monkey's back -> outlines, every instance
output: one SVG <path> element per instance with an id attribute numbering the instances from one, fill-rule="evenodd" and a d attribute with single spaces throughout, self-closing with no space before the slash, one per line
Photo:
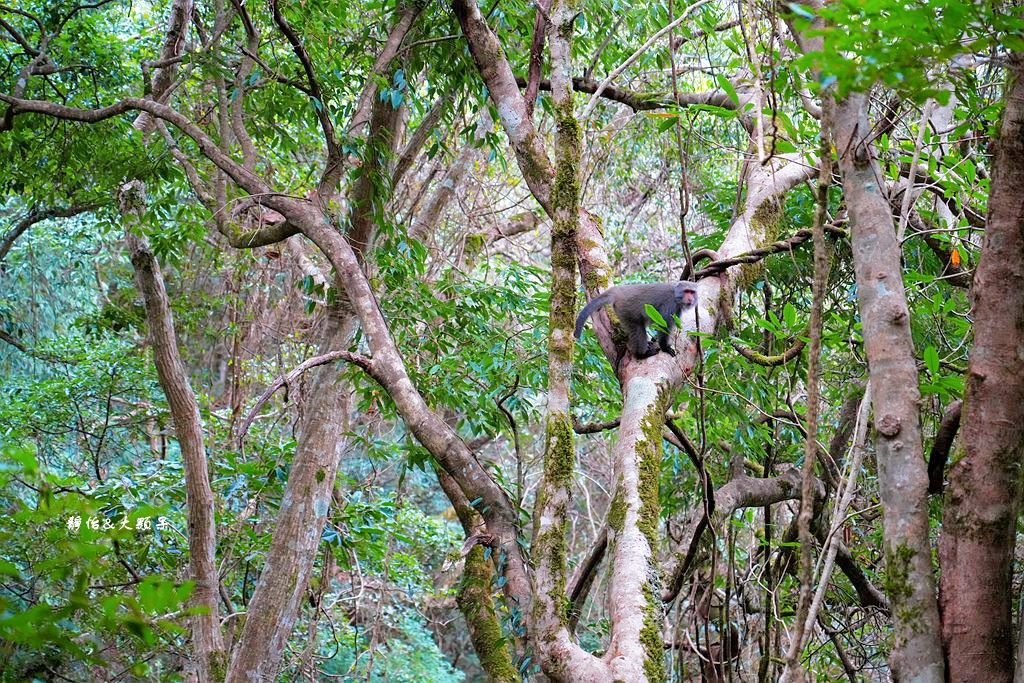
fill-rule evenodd
<path id="1" fill-rule="evenodd" d="M 636 325 L 646 325 L 650 320 L 644 310 L 644 304 L 649 304 L 657 309 L 662 310 L 673 307 L 675 295 L 672 284 L 660 283 L 642 283 L 638 284 L 627 284 L 612 288 L 616 291 L 613 299 L 612 306 L 620 320 L 631 322 Z"/>

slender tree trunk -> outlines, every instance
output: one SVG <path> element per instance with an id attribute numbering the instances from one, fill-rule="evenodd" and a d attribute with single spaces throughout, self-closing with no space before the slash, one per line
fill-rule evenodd
<path id="1" fill-rule="evenodd" d="M 329 514 L 337 466 L 350 444 L 346 435 L 349 406 L 347 385 L 339 384 L 340 372 L 336 364 L 326 364 L 313 371 L 308 391 L 310 399 L 302 419 L 296 451 L 265 564 L 252 598 L 248 605 L 245 625 L 233 655 L 227 681 L 234 682 L 275 679 L 287 641 L 291 634 L 311 575 L 323 528 Z M 335 307 L 329 314 L 320 347 L 321 352 L 344 348 L 354 330 L 354 319 Z"/>
<path id="2" fill-rule="evenodd" d="M 875 439 L 884 522 L 883 529 L 887 576 L 887 591 L 892 607 L 895 635 L 891 657 L 895 680 L 943 683 L 943 665 L 929 535 L 927 479 L 919 414 L 920 398 L 908 310 L 901 274 L 900 254 L 891 210 L 877 179 L 883 177 L 870 143 L 871 130 L 866 115 L 866 96 L 853 93 L 838 103 L 826 97 L 825 114 L 834 134 L 852 228 L 853 256 L 866 355 L 868 360 L 876 430 Z"/>
<path id="3" fill-rule="evenodd" d="M 248 609 L 246 624 L 232 661 L 229 681 L 243 681 L 257 675 L 271 680 L 279 669 L 282 655 L 300 609 L 300 603 L 313 571 L 319 543 L 330 507 L 337 468 L 351 441 L 347 436 L 351 389 L 337 364 L 319 366 L 313 373 L 306 412 L 302 417 L 296 451 L 266 563 Z M 387 200 L 378 189 L 387 185 L 380 180 L 390 174 L 390 163 L 398 144 L 403 117 L 401 111 L 378 99 L 371 108 L 370 133 L 365 145 L 369 154 L 360 177 L 352 186 L 349 197 L 353 209 L 348 237 L 354 251 L 361 257 L 373 242 L 377 224 L 376 218 Z M 319 350 L 321 354 L 348 348 L 359 321 L 347 299 L 331 306 Z"/>
<path id="4" fill-rule="evenodd" d="M 198 404 L 179 354 L 173 320 L 162 274 L 145 238 L 135 232 L 145 203 L 144 188 L 140 182 L 134 181 L 122 186 L 120 194 L 121 210 L 125 220 L 126 242 L 134 269 L 136 282 L 143 299 L 158 378 L 167 399 L 184 466 L 188 520 L 189 564 L 190 576 L 196 582 L 190 604 L 205 611 L 192 617 L 192 645 L 195 671 L 200 682 L 222 680 L 224 646 L 218 615 L 218 577 L 215 561 L 216 539 L 213 492 L 210 485 L 203 428 Z"/>
<path id="5" fill-rule="evenodd" d="M 556 174 L 552 197 L 551 260 L 551 303 L 549 316 L 547 412 L 543 478 L 538 489 L 535 518 L 536 530 L 532 551 L 537 565 L 534 588 L 535 600 L 531 618 L 535 632 L 533 642 L 540 652 L 540 663 L 546 674 L 555 681 L 611 679 L 609 672 L 575 643 L 569 634 L 566 606 L 568 570 L 566 541 L 576 462 L 570 406 L 574 341 L 572 336 L 576 299 L 576 270 L 575 241 L 579 220 L 579 180 L 577 175 L 582 143 L 579 124 L 575 116 L 570 76 L 573 10 L 571 0 L 556 0 L 552 7 L 549 41 L 552 58 L 552 97 L 557 125 L 555 138 Z"/>
<path id="6" fill-rule="evenodd" d="M 171 3 L 167 30 L 159 61 L 161 66 L 156 68 L 151 78 L 146 84 L 147 96 L 159 102 L 166 102 L 179 65 L 175 59 L 183 53 L 188 30 L 192 18 L 193 6 L 192 0 L 175 0 Z M 141 112 L 132 124 L 136 129 L 148 133 L 155 127 L 156 119 L 146 112 Z"/>
<path id="7" fill-rule="evenodd" d="M 986 233 L 973 285 L 974 343 L 969 360 L 959 455 L 950 471 L 940 544 L 942 632 L 951 681 L 1009 682 L 1014 676 L 1014 642 L 1012 622 L 1012 566 L 1024 444 L 1024 191 L 1024 55 L 1015 55 L 1000 132 L 997 138 Z"/>

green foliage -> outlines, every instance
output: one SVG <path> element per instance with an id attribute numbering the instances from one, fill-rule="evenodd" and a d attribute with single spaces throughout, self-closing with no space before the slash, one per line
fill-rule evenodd
<path id="1" fill-rule="evenodd" d="M 839 97 L 851 91 L 864 92 L 878 81 L 919 103 L 932 96 L 945 105 L 949 97 L 945 64 L 959 55 L 982 54 L 999 47 L 1019 51 L 1024 49 L 1024 20 L 1006 4 L 987 0 L 919 0 L 897 3 L 881 0 L 849 1 L 826 4 L 820 12 L 828 27 L 821 31 L 813 31 L 808 35 L 824 35 L 825 50 L 800 57 L 796 64 L 820 70 L 821 76 L 817 86 L 825 88 L 835 83 Z M 806 7 L 798 3 L 788 3 L 799 30 L 806 30 L 813 15 Z"/>
<path id="2" fill-rule="evenodd" d="M 72 220 L 42 222 L 21 237 L 0 266 L 0 330 L 26 345 L 27 353 L 0 341 L 0 549 L 0 637 L 8 647 L 0 679 L 95 678 L 109 651 L 135 663 L 121 677 L 174 680 L 172 665 L 187 649 L 186 521 L 182 462 L 145 340 L 144 315 L 120 241 L 124 231 L 112 198 L 126 177 L 145 180 L 149 199 L 142 226 L 165 272 L 179 342 L 206 428 L 225 594 L 241 609 L 252 596 L 312 397 L 308 374 L 285 385 L 265 404 L 240 445 L 238 427 L 258 392 L 313 353 L 321 321 L 343 294 L 296 267 L 289 246 L 238 252 L 226 248 L 173 151 L 192 159 L 197 177 L 214 183 L 219 174 L 193 141 L 172 125 L 143 139 L 130 112 L 90 125 L 20 114 L 0 139 L 0 239 L 27 211 L 86 202 L 96 208 Z M 499 119 L 448 7 L 427 2 L 391 70 L 375 74 L 373 65 L 395 17 L 395 2 L 311 0 L 280 6 L 310 56 L 322 94 L 308 95 L 304 68 L 263 7 L 246 5 L 260 38 L 261 63 L 235 81 L 247 35 L 237 19 L 210 41 L 209 6 L 199 4 L 188 42 L 170 102 L 233 158 L 243 158 L 235 131 L 221 130 L 220 105 L 239 107 L 256 152 L 253 168 L 283 194 L 306 197 L 324 168 L 319 113 L 326 113 L 351 164 L 340 189 L 369 180 L 377 235 L 365 267 L 416 388 L 465 437 L 496 437 L 480 456 L 500 484 L 513 491 L 517 464 L 531 481 L 544 423 L 549 269 L 545 228 L 495 246 L 468 229 L 501 222 L 512 208 L 535 210 L 501 129 L 479 134 L 477 111 L 486 106 Z M 892 116 L 875 139 L 886 182 L 896 181 L 923 141 L 918 160 L 930 195 L 915 204 L 929 241 L 909 227 L 902 254 L 922 390 L 925 432 L 930 435 L 944 405 L 961 396 L 972 324 L 966 292 L 949 286 L 950 264 L 975 265 L 990 185 L 987 139 L 999 118 L 1005 51 L 1024 49 L 1020 15 L 994 2 L 827 2 L 823 52 L 793 59 L 788 36 L 768 36 L 777 19 L 766 5 L 742 5 L 744 24 L 728 28 L 737 6 L 710 2 L 637 58 L 613 83 L 652 103 L 709 90 L 725 95 L 719 104 L 631 112 L 604 100 L 585 123 L 580 197 L 601 220 L 616 282 L 673 280 L 682 269 L 681 207 L 691 248 L 716 248 L 747 199 L 739 174 L 757 170 L 748 130 L 757 113 L 743 103 L 757 84 L 767 93 L 765 154 L 816 149 L 821 123 L 801 107 L 801 90 L 869 91 L 894 111 L 870 111 L 873 123 Z M 324 531 L 311 592 L 324 612 L 303 607 L 294 646 L 312 630 L 325 672 L 345 679 L 454 681 L 464 678 L 447 661 L 460 634 L 430 634 L 445 587 L 446 562 L 462 536 L 437 485 L 429 452 L 416 442 L 383 389 L 357 368 L 346 367 L 338 384 L 356 388 L 336 484 L 337 504 Z M 730 460 L 746 460 L 749 474 L 772 476 L 801 461 L 805 440 L 806 352 L 771 368 L 748 361 L 734 347 L 776 356 L 807 335 L 812 267 L 807 244 L 767 259 L 748 276 L 732 307 L 732 328 L 702 340 L 701 392 L 683 390 L 676 421 L 701 449 L 714 484 L 728 481 Z M 49 34 L 47 54 L 56 71 L 30 77 L 24 95 L 91 109 L 142 94 L 141 61 L 159 58 L 168 3 L 89 6 L 26 0 L 16 8 L 42 17 L 41 26 L 19 12 L 4 12 L 4 20 L 33 47 Z M 843 404 L 867 374 L 848 239 L 829 233 L 830 272 L 824 306 L 821 442 L 837 432 Z M 667 4 L 587 3 L 575 21 L 574 74 L 601 80 L 672 19 Z M 409 108 L 409 136 L 439 99 L 445 113 L 401 185 L 393 185 L 386 154 L 345 127 L 368 81 L 381 102 Z M 574 499 L 567 562 L 583 555 L 612 493 L 604 457 L 613 433 L 580 437 L 583 494 Z M 717 572 L 711 584 L 727 595 L 727 576 L 766 576 L 793 547 L 754 510 L 742 510 L 725 527 L 733 538 L 760 539 L 757 550 L 716 537 L 736 571 Z M 619 385 L 593 334 L 586 333 L 573 369 L 574 413 L 581 421 L 612 419 L 622 410 Z M 689 457 L 667 447 L 657 484 L 662 520 L 645 520 L 649 532 L 675 525 L 699 504 L 700 485 Z M 424 244 L 408 236 L 428 195 L 465 145 L 483 150 L 449 212 Z M 535 10 L 529 0 L 512 0 L 483 6 L 516 75 L 527 73 Z M 880 524 L 866 513 L 850 524 L 850 552 L 878 585 Z M 778 226 L 783 237 L 812 224 L 813 192 L 802 186 L 788 193 Z M 0 92 L 11 93 L 33 54 L 15 39 L 0 41 Z M 881 661 L 889 644 L 884 630 L 865 620 L 852 629 L 857 657 Z M 608 615 L 597 605 L 580 627 L 581 641 L 592 652 L 607 645 Z M 796 580 L 776 573 L 765 615 L 791 613 Z M 945 129 L 921 125 L 917 105 L 929 98 L 954 105 Z M 827 597 L 835 615 L 857 602 L 849 581 L 835 573 Z M 862 473 L 861 510 L 877 504 L 875 465 L 869 460 Z M 525 629 L 515 605 L 499 604 L 506 638 Z M 838 668 L 828 648 L 810 666 L 821 680 L 835 679 Z M 542 138 L 550 132 L 550 98 L 542 92 L 534 116 Z M 342 233 L 353 209 L 343 202 L 323 209 Z M 243 192 L 228 181 L 223 190 L 229 213 L 244 206 Z M 800 30 L 814 17 L 795 2 L 785 17 Z M 525 459 L 517 463 L 509 437 L 513 419 Z M 138 530 L 136 523 L 161 516 L 170 527 Z M 838 188 L 831 197 L 830 220 L 843 216 Z M 311 249 L 310 258 L 331 283 L 329 266 Z M 373 355 L 359 332 L 350 350 Z M 71 531 L 73 518 L 99 523 Z"/>
<path id="3" fill-rule="evenodd" d="M 410 374 L 431 405 L 449 407 L 466 416 L 465 429 L 473 435 L 502 432 L 509 424 L 498 407 L 498 401 L 523 420 L 538 417 L 536 396 L 546 387 L 546 355 L 537 351 L 543 348 L 546 333 L 548 301 L 542 286 L 543 273 L 538 268 L 490 261 L 484 280 L 465 280 L 452 274 L 439 283 L 430 283 L 416 277 L 425 253 L 417 243 L 400 240 L 394 245 L 378 249 L 382 280 L 388 294 L 384 299 L 388 318 L 397 322 L 409 321 L 410 312 L 414 312 L 412 323 L 395 325 L 397 341 L 409 359 Z M 379 392 L 371 386 L 367 398 L 379 399 Z"/>
<path id="4" fill-rule="evenodd" d="M 165 511 L 140 499 L 136 488 L 126 479 L 112 479 L 90 490 L 84 478 L 54 470 L 30 448 L 7 442 L 0 454 L 0 499 L 8 513 L 0 521 L 0 572 L 6 576 L 0 596 L 0 636 L 10 647 L 0 675 L 4 679 L 25 679 L 50 666 L 85 675 L 87 666 L 105 664 L 105 653 L 113 642 L 124 653 L 158 652 L 184 636 L 176 617 L 191 594 L 191 584 L 161 578 L 161 569 L 173 577 L 173 555 L 164 556 L 162 565 L 155 531 L 138 526 L 145 520 L 153 520 Z M 136 675 L 153 675 L 159 671 L 159 662 L 133 669 Z M 134 586 L 124 568 L 131 565 L 145 576 Z M 86 521 L 95 521 L 99 528 L 93 529 Z"/>
<path id="5" fill-rule="evenodd" d="M 410 609 L 384 609 L 381 614 L 381 627 L 388 629 L 393 635 L 371 650 L 365 632 L 355 627 L 340 624 L 333 641 L 322 637 L 321 644 L 322 655 L 326 658 L 322 668 L 329 675 L 340 676 L 348 680 L 364 680 L 376 682 L 395 681 L 402 683 L 417 683 L 421 681 L 435 681 L 439 683 L 457 683 L 465 679 L 463 673 L 454 669 L 437 647 L 432 634 L 424 624 L 422 618 Z"/>

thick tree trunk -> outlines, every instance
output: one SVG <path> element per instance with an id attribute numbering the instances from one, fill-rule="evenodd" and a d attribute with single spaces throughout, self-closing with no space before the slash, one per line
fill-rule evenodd
<path id="1" fill-rule="evenodd" d="M 189 571 L 195 585 L 190 604 L 206 611 L 192 617 L 192 643 L 195 671 L 200 682 L 221 679 L 224 646 L 218 615 L 218 576 L 215 561 L 216 539 L 213 492 L 210 485 L 203 428 L 198 404 L 179 354 L 171 310 L 160 269 L 144 237 L 135 233 L 145 201 L 143 185 L 136 181 L 123 186 L 120 193 L 121 209 L 126 225 L 126 243 L 135 272 L 136 282 L 143 299 L 158 378 L 167 399 L 184 466 L 188 519 Z"/>
<path id="2" fill-rule="evenodd" d="M 1012 626 L 1012 567 L 1024 442 L 1024 191 L 1024 55 L 1015 56 L 993 166 L 987 226 L 980 261 L 974 277 L 973 300 L 975 320 L 974 345 L 969 359 L 959 456 L 950 470 L 940 545 L 942 632 L 951 681 L 1009 682 L 1014 672 L 1014 642 Z"/>
<path id="3" fill-rule="evenodd" d="M 887 575 L 887 591 L 892 607 L 895 635 L 891 658 L 895 680 L 943 683 L 943 665 L 929 536 L 927 482 L 919 414 L 920 398 L 907 303 L 901 276 L 900 252 L 890 207 L 877 179 L 883 177 L 870 144 L 871 129 L 866 117 L 866 96 L 853 93 L 839 103 L 827 98 L 824 111 L 834 133 L 852 229 L 853 256 L 865 347 L 872 390 L 880 493 L 884 516 L 883 528 Z"/>

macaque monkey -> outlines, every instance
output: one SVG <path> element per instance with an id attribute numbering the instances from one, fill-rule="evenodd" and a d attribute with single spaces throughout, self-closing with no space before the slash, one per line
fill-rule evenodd
<path id="1" fill-rule="evenodd" d="M 602 307 L 610 304 L 628 336 L 627 348 L 635 358 L 641 359 L 655 355 L 661 350 L 674 356 L 676 352 L 669 342 L 669 337 L 675 326 L 674 318 L 695 305 L 697 297 L 697 284 L 688 280 L 669 283 L 619 285 L 610 288 L 586 304 L 576 320 L 575 335 L 577 339 L 581 336 L 586 319 Z M 645 303 L 653 306 L 666 321 L 667 331 L 658 331 L 656 344 L 648 339 L 647 328 L 651 321 L 645 311 Z"/>

